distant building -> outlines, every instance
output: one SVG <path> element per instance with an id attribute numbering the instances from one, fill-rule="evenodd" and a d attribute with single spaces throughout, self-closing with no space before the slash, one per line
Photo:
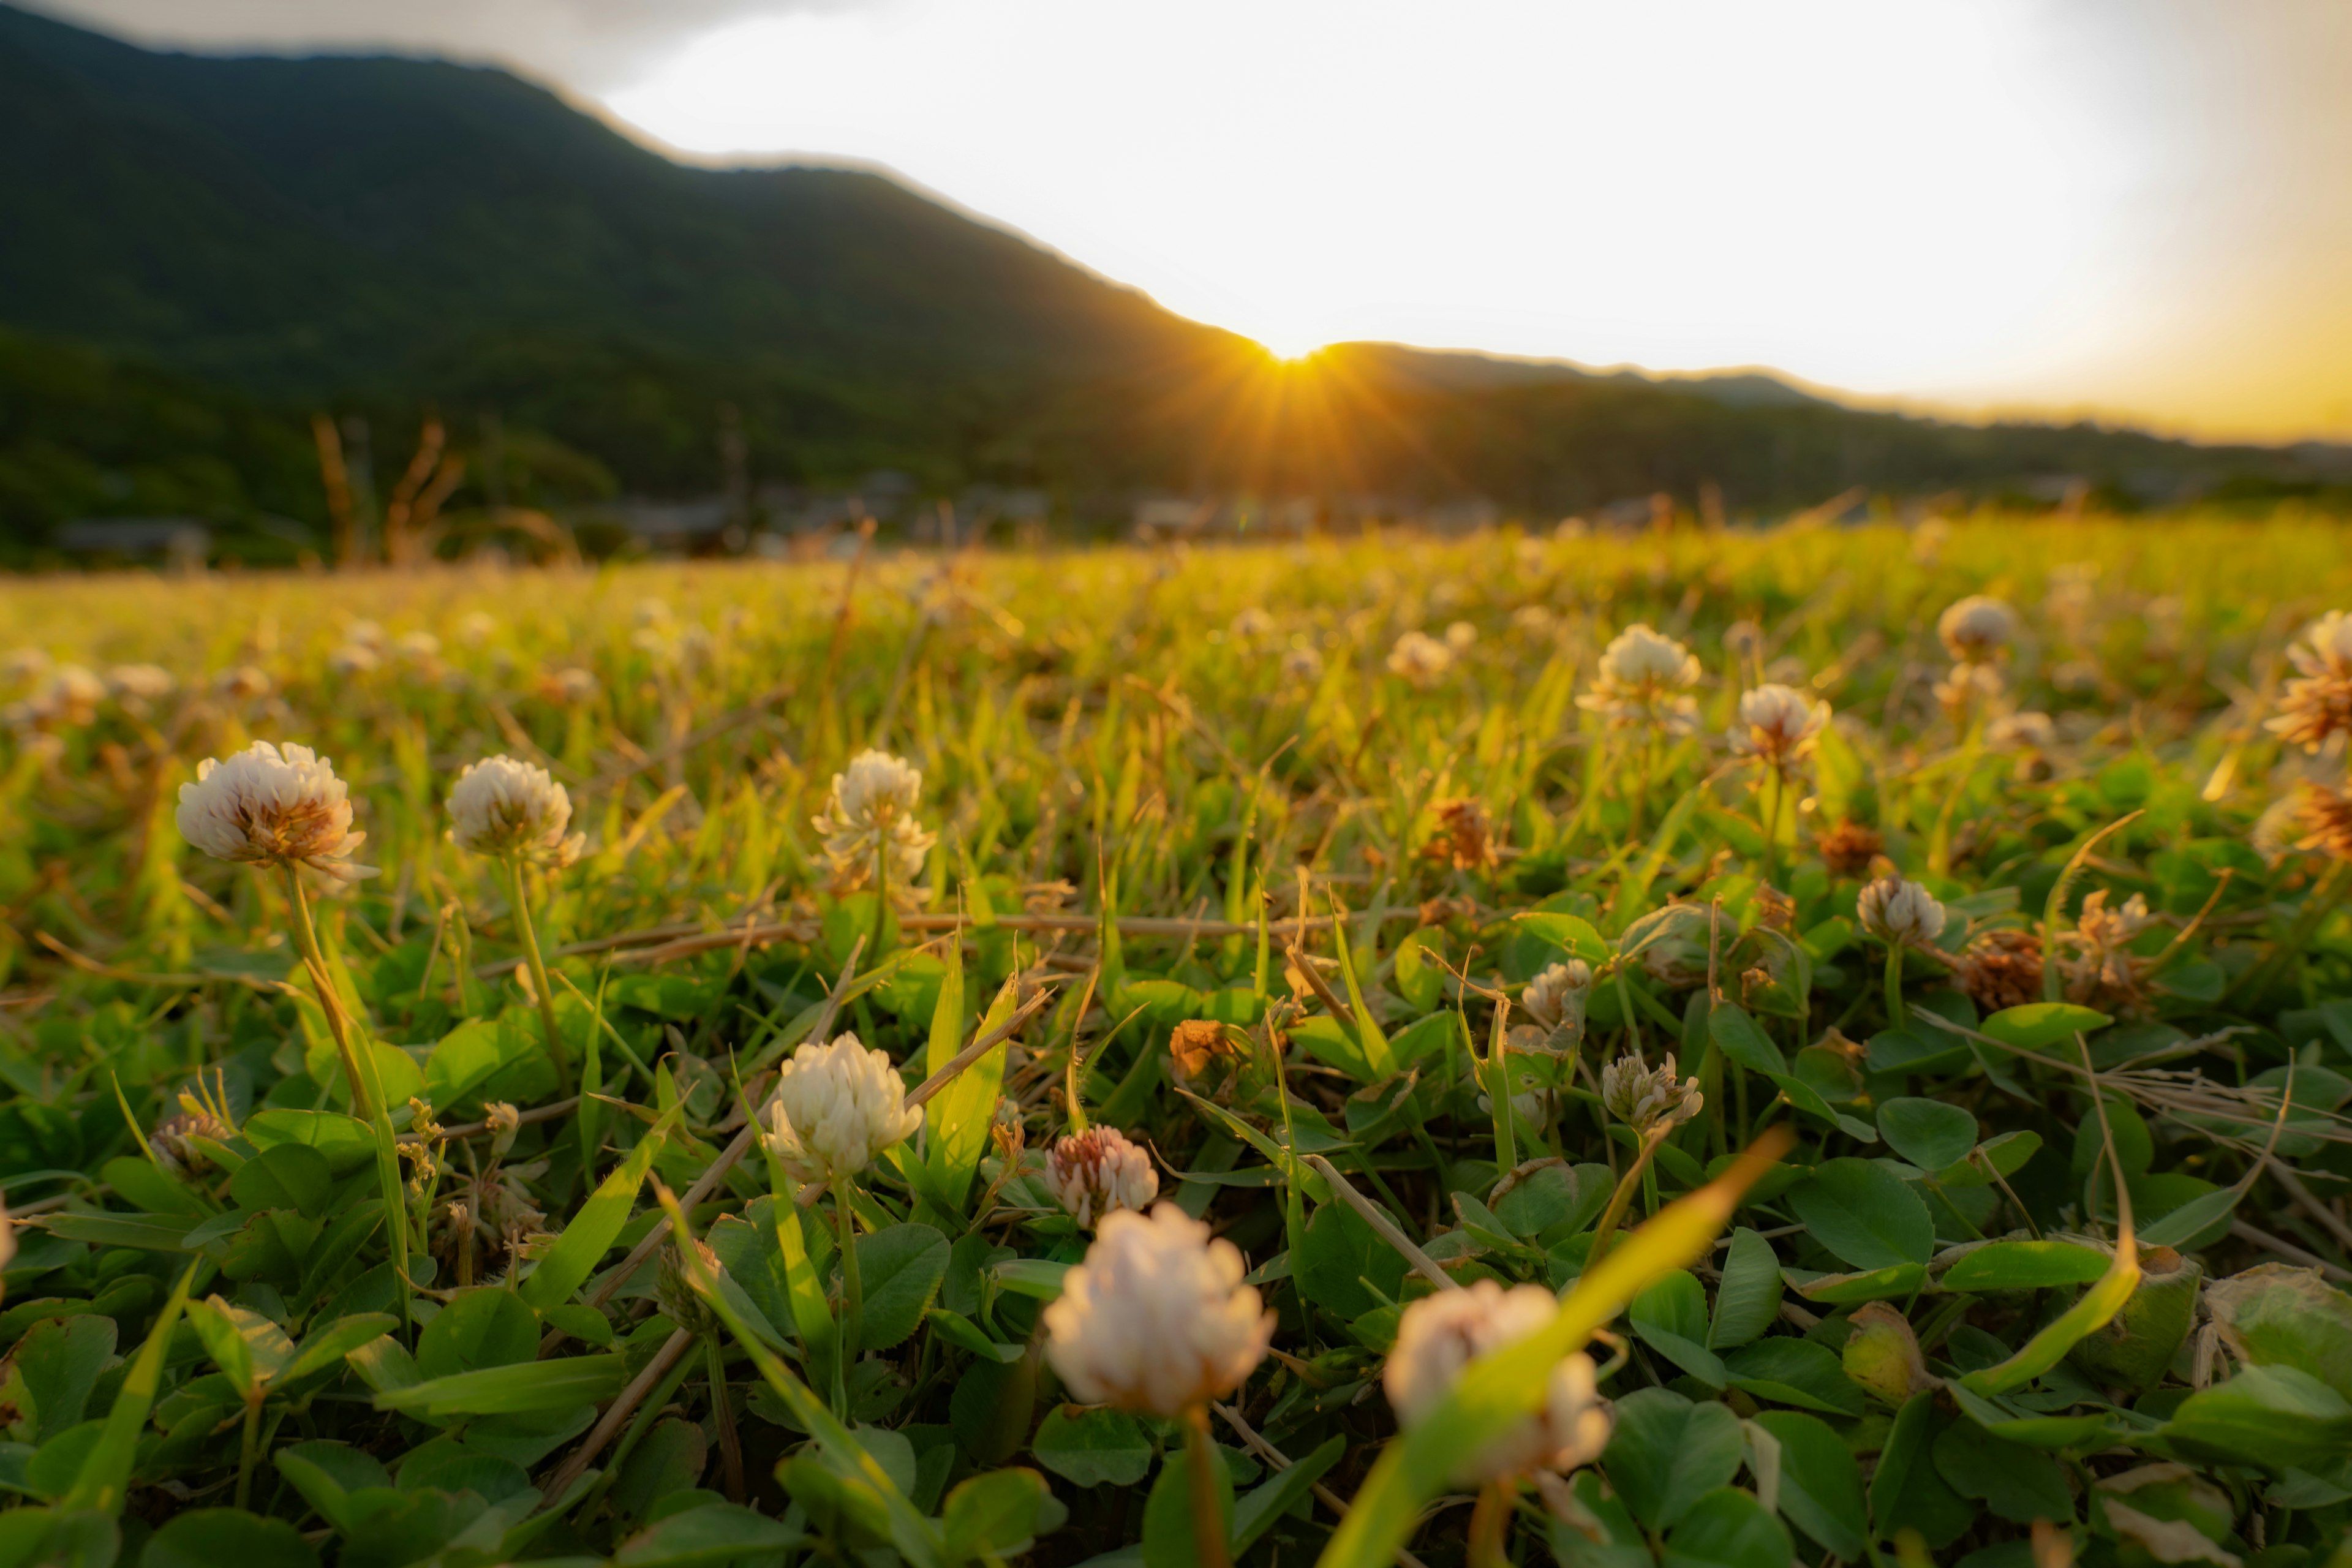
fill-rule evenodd
<path id="1" fill-rule="evenodd" d="M 191 517 L 150 517 L 142 518 L 80 519 L 60 525 L 53 542 L 68 553 L 144 561 L 160 560 L 173 567 L 202 567 L 210 553 L 212 531 L 202 520 Z"/>

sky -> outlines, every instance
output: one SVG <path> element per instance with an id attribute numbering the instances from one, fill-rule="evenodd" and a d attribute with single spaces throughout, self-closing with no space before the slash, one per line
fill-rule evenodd
<path id="1" fill-rule="evenodd" d="M 289 53 L 385 48 L 501 63 L 544 80 L 644 140 L 697 162 L 876 164 L 1192 315 L 1296 354 L 1329 342 L 1370 339 L 1665 371 L 1761 366 L 1868 400 L 1954 413 L 2095 416 L 2210 437 L 2352 439 L 2352 5 L 2331 0 L 41 0 L 50 12 L 156 45 Z"/>

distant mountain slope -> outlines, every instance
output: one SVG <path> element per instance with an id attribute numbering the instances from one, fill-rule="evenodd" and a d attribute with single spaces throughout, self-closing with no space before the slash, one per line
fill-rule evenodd
<path id="1" fill-rule="evenodd" d="M 0 5 L 0 325 L 35 335 L 15 350 L 21 365 L 68 342 L 223 387 L 295 433 L 323 405 L 412 427 L 421 404 L 437 404 L 461 437 L 494 414 L 508 431 L 543 433 L 591 456 L 628 489 L 688 494 L 717 489 L 720 423 L 741 430 L 754 479 L 834 480 L 887 465 L 943 489 L 980 480 L 1046 487 L 1067 499 L 1213 489 L 1438 498 L 1475 493 L 1538 515 L 1716 481 L 1736 508 L 1814 500 L 1855 482 L 1908 490 L 2067 471 L 2155 491 L 2248 469 L 2290 478 L 2305 468 L 2292 454 L 2209 449 L 2089 429 L 1948 425 L 1846 409 L 1763 374 L 1666 379 L 1366 343 L 1328 350 L 1305 368 L 1274 366 L 1262 351 L 877 175 L 825 169 L 712 171 L 671 163 L 537 87 L 498 70 L 394 58 L 226 59 L 153 53 Z M 54 496 L 31 510 L 11 502 L 0 521 L 57 516 Z"/>

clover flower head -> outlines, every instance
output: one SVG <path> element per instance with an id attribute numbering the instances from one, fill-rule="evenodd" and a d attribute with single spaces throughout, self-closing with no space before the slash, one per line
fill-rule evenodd
<path id="1" fill-rule="evenodd" d="M 375 647 L 360 642 L 348 642 L 329 655 L 329 667 L 336 674 L 347 677 L 373 671 L 381 666 L 382 657 Z"/>
<path id="2" fill-rule="evenodd" d="M 1980 595 L 1966 596 L 1948 606 L 1938 618 L 1937 632 L 1952 659 L 1963 663 L 1982 663 L 2015 638 L 2017 626 L 2015 612 L 2002 600 Z"/>
<path id="3" fill-rule="evenodd" d="M 2315 752 L 2336 732 L 2352 733 L 2352 616 L 2333 610 L 2314 622 L 2288 649 L 2288 657 L 2300 675 L 2288 680 L 2279 704 L 2279 713 L 2265 725 L 2290 744 Z"/>
<path id="4" fill-rule="evenodd" d="M 1400 635 L 1386 659 L 1388 669 L 1416 686 L 1427 689 L 1444 678 L 1450 670 L 1454 660 L 1454 649 L 1448 644 L 1414 628 Z"/>
<path id="5" fill-rule="evenodd" d="M 572 813 L 567 792 L 544 768 L 499 754 L 466 766 L 453 786 L 447 803 L 451 840 L 467 851 L 495 858 L 516 856 L 559 868 L 575 863 L 584 844 L 584 833 L 567 833 Z"/>
<path id="6" fill-rule="evenodd" d="M 1754 757 L 1778 769 L 1810 754 L 1831 717 L 1830 706 L 1784 684 L 1764 684 L 1741 695 L 1728 737 L 1735 754 Z"/>
<path id="7" fill-rule="evenodd" d="M 1283 653 L 1280 672 L 1287 681 L 1303 684 L 1319 679 L 1324 672 L 1324 659 L 1315 647 L 1304 642 L 1296 642 Z"/>
<path id="8" fill-rule="evenodd" d="M 881 1152 L 908 1137 L 921 1125 L 921 1110 L 907 1106 L 904 1084 L 885 1051 L 864 1048 L 855 1034 L 845 1034 L 824 1045 L 803 1044 L 782 1067 L 769 1106 L 768 1145 L 797 1180 L 844 1179 L 863 1171 Z"/>
<path id="9" fill-rule="evenodd" d="M 1402 1427 L 1414 1428 L 1444 1401 L 1474 1360 L 1529 1338 L 1550 1322 L 1559 1310 L 1551 1292 L 1538 1285 L 1520 1284 L 1507 1289 L 1494 1279 L 1479 1279 L 1465 1289 L 1423 1297 L 1405 1307 L 1383 1375 L 1384 1389 Z M 1449 1479 L 1458 1485 L 1474 1486 L 1542 1470 L 1566 1473 L 1599 1457 L 1611 1436 L 1612 1417 L 1597 1392 L 1596 1368 L 1580 1350 L 1564 1356 L 1547 1375 L 1543 1405 L 1480 1450 L 1457 1461 Z"/>
<path id="10" fill-rule="evenodd" d="M 1265 1356 L 1276 1321 L 1255 1288 L 1242 1283 L 1246 1266 L 1238 1249 L 1172 1204 L 1161 1203 L 1148 1215 L 1123 1208 L 1106 1215 L 1083 1262 L 1066 1275 L 1062 1295 L 1045 1310 L 1046 1353 L 1055 1371 L 1079 1400 L 1169 1418 L 1238 1388 Z"/>
<path id="11" fill-rule="evenodd" d="M 1996 748 L 2034 752 L 2047 751 L 2057 742 L 2055 723 L 2048 713 L 2036 710 L 2027 710 L 2000 715 L 1986 730 L 1987 743 Z"/>
<path id="12" fill-rule="evenodd" d="M 1652 1069 L 1638 1054 L 1631 1054 L 1603 1067 L 1601 1077 L 1601 1098 L 1608 1113 L 1642 1133 L 1661 1123 L 1671 1126 L 1692 1119 L 1704 1108 L 1704 1097 L 1696 1076 L 1677 1081 L 1676 1056 L 1669 1051 L 1659 1067 Z"/>
<path id="13" fill-rule="evenodd" d="M 113 666 L 107 671 L 106 685 L 118 699 L 126 702 L 152 702 L 170 695 L 176 686 L 175 679 L 169 670 L 151 663 L 131 663 Z"/>
<path id="14" fill-rule="evenodd" d="M 2273 803 L 2252 827 L 2252 847 L 2273 865 L 2294 853 L 2314 854 L 2342 861 L 2352 861 L 2352 793 L 2313 781 L 2298 781 L 2292 793 Z"/>
<path id="15" fill-rule="evenodd" d="M 870 748 L 853 758 L 846 771 L 834 776 L 828 809 L 811 820 L 839 878 L 854 886 L 872 873 L 877 854 L 887 854 L 890 878 L 902 887 L 918 875 L 936 836 L 924 830 L 915 816 L 920 795 L 923 774 L 902 758 Z"/>
<path id="16" fill-rule="evenodd" d="M 1608 644 L 1600 659 L 1591 689 L 1578 700 L 1580 706 L 1607 716 L 1612 727 L 1648 726 L 1668 733 L 1686 733 L 1696 725 L 1696 703 L 1687 693 L 1701 677 L 1701 663 L 1684 645 L 1640 622 L 1625 627 Z"/>
<path id="17" fill-rule="evenodd" d="M 1922 885 L 1895 875 L 1872 880 L 1862 889 L 1857 900 L 1858 922 L 1865 932 L 1892 946 L 1927 947 L 1941 934 L 1948 919 L 1945 907 Z"/>
<path id="18" fill-rule="evenodd" d="M 1276 624 L 1273 616 L 1262 607 L 1252 605 L 1244 608 L 1234 616 L 1229 626 L 1230 634 L 1237 640 L 1251 641 L 1262 638 L 1274 633 Z"/>
<path id="19" fill-rule="evenodd" d="M 378 874 L 374 868 L 350 864 L 349 858 L 367 836 L 352 830 L 352 811 L 344 784 L 328 762 L 305 746 L 258 742 L 226 759 L 206 759 L 198 764 L 196 782 L 181 785 L 175 822 L 186 841 L 216 858 L 264 867 L 299 864 L 347 883 Z"/>
<path id="20" fill-rule="evenodd" d="M 1097 1127 L 1058 1140 L 1049 1152 L 1045 1182 L 1054 1197 L 1083 1226 L 1097 1224 L 1118 1210 L 1144 1212 L 1158 1194 L 1158 1177 L 1145 1152 L 1116 1129 Z"/>
<path id="21" fill-rule="evenodd" d="M 551 671 L 541 679 L 541 689 L 551 700 L 572 704 L 583 703 L 593 698 L 597 690 L 597 679 L 591 671 L 575 666 Z"/>
<path id="22" fill-rule="evenodd" d="M 214 681 L 215 689 L 223 696 L 247 700 L 266 695 L 272 689 L 273 681 L 268 672 L 250 663 L 234 667 L 222 672 Z"/>
<path id="23" fill-rule="evenodd" d="M 1593 979 L 1591 965 L 1581 959 L 1571 959 L 1550 964 L 1533 978 L 1521 994 L 1521 1005 L 1534 1021 L 1552 1032 L 1580 1027 Z"/>

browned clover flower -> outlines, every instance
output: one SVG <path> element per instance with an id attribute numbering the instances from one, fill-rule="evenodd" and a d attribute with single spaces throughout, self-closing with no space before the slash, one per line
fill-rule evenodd
<path id="1" fill-rule="evenodd" d="M 2030 931 L 2003 929 L 1986 931 L 1972 941 L 1961 956 L 1955 976 L 1958 984 L 1982 1012 L 1988 1013 L 2042 1000 L 2042 945 L 2039 935 Z"/>
<path id="2" fill-rule="evenodd" d="M 1832 876 L 1855 879 L 1864 874 L 1884 847 L 1884 838 L 1875 829 L 1850 820 L 1841 822 L 1819 835 L 1816 846 Z"/>
<path id="3" fill-rule="evenodd" d="M 1491 837 L 1484 804 L 1472 797 L 1455 797 L 1436 802 L 1433 808 L 1439 819 L 1439 834 L 1423 851 L 1428 858 L 1450 864 L 1456 870 L 1487 869 L 1500 862 L 1498 850 Z"/>

